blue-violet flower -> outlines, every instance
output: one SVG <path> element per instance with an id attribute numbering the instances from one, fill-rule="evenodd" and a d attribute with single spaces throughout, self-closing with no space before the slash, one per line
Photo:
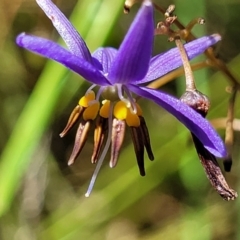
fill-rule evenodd
<path id="1" fill-rule="evenodd" d="M 69 161 L 69 165 L 73 162 L 83 147 L 91 122 L 99 115 L 96 125 L 94 137 L 94 153 L 92 157 L 92 162 L 98 162 L 86 196 L 90 193 L 101 165 L 111 144 L 111 155 L 110 166 L 114 168 L 116 164 L 126 125 L 130 127 L 141 176 L 145 174 L 143 162 L 143 150 L 145 146 L 150 159 L 153 160 L 148 131 L 140 107 L 134 99 L 135 95 L 151 100 L 167 110 L 188 128 L 202 143 L 207 150 L 217 157 L 225 157 L 226 151 L 223 142 L 209 123 L 201 115 L 179 100 L 158 90 L 148 88 L 142 85 L 165 75 L 183 64 L 177 47 L 151 58 L 154 34 L 153 6 L 150 0 L 143 1 L 142 5 L 121 45 L 118 50 L 108 47 L 98 49 L 91 55 L 84 41 L 77 31 L 57 7 L 49 0 L 35 0 L 50 19 L 65 42 L 69 50 L 49 40 L 23 33 L 18 36 L 16 41 L 19 46 L 59 62 L 80 75 L 93 84 L 80 100 L 78 105 L 71 114 L 69 121 L 61 136 L 64 136 L 79 117 L 83 118 L 77 131 L 73 152 Z M 220 40 L 218 33 L 211 36 L 206 36 L 185 44 L 185 47 L 189 60 L 204 52 L 207 48 Z M 99 87 L 96 97 L 92 89 Z"/>

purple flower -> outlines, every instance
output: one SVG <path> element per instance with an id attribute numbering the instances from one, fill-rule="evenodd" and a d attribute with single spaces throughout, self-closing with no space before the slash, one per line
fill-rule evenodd
<path id="1" fill-rule="evenodd" d="M 166 74 L 182 65 L 182 63 L 178 49 L 174 48 L 166 52 L 151 58 L 154 34 L 153 7 L 150 0 L 145 0 L 142 5 L 119 49 L 109 48 L 99 48 L 91 55 L 83 39 L 72 25 L 55 5 L 49 0 L 36 0 L 39 5 L 50 19 L 57 30 L 65 42 L 69 50 L 49 40 L 23 33 L 17 37 L 17 44 L 22 47 L 56 61 L 64 65 L 68 68 L 77 73 L 93 84 L 84 97 L 79 101 L 79 105 L 74 111 L 70 118 L 70 123 L 67 130 L 71 127 L 76 118 L 82 117 L 83 121 L 78 130 L 75 142 L 75 158 L 83 146 L 78 142 L 85 141 L 86 133 L 82 133 L 89 130 L 88 121 L 95 119 L 99 112 L 101 119 L 108 119 L 108 137 L 104 149 L 100 151 L 101 155 L 99 162 L 102 162 L 112 141 L 112 152 L 113 158 L 110 162 L 110 166 L 115 166 L 116 158 L 114 154 L 118 155 L 118 150 L 122 135 L 125 129 L 123 121 L 132 129 L 133 140 L 137 140 L 135 146 L 138 144 L 146 126 L 140 108 L 134 99 L 133 94 L 152 100 L 172 114 L 190 130 L 202 143 L 207 150 L 217 157 L 225 157 L 226 151 L 223 142 L 209 123 L 199 114 L 176 98 L 157 90 L 144 87 L 142 84 L 152 81 Z M 220 40 L 220 36 L 216 34 L 210 36 L 206 36 L 185 44 L 185 48 L 190 59 L 204 52 L 207 48 Z M 141 154 L 137 159 L 141 173 L 142 165 L 142 159 L 143 152 L 135 147 L 136 155 Z M 115 119 L 118 129 L 121 129 L 120 134 L 115 136 L 115 140 L 111 139 L 111 136 L 118 133 L 113 128 Z M 144 144 L 151 160 L 151 149 L 148 148 L 149 139 Z M 91 90 L 97 86 L 99 87 L 96 97 Z M 99 101 L 100 97 L 104 99 L 102 108 Z M 148 139 L 148 132 L 146 132 L 144 139 Z M 101 130 L 105 123 L 100 123 Z M 96 173 L 99 170 L 101 163 L 97 167 Z M 135 130 L 140 127 L 141 131 Z M 80 141 L 81 136 L 85 136 Z M 144 175 L 144 169 L 141 174 Z M 99 155 L 98 149 L 96 154 Z"/>

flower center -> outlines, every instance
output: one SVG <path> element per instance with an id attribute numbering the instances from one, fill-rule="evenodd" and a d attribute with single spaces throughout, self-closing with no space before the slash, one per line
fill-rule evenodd
<path id="1" fill-rule="evenodd" d="M 140 124 L 139 116 L 142 116 L 142 111 L 139 105 L 135 101 L 127 87 L 120 84 L 115 85 L 100 88 L 100 89 L 96 97 L 91 87 L 86 93 L 79 101 L 79 105 L 84 108 L 84 112 L 83 112 L 82 116 L 85 121 L 90 120 L 94 120 L 98 115 L 104 118 L 109 118 L 111 113 L 116 119 L 126 121 L 126 124 L 131 127 L 138 127 Z M 113 105 L 113 111 L 114 112 L 110 113 L 110 105 Z M 104 100 L 100 103 L 100 99 L 99 101 L 100 95 Z"/>
<path id="2" fill-rule="evenodd" d="M 112 102 L 118 101 L 119 100 L 118 87 L 117 85 L 114 85 L 112 86 L 103 87 L 105 88 L 103 89 L 101 95 L 103 98 Z"/>

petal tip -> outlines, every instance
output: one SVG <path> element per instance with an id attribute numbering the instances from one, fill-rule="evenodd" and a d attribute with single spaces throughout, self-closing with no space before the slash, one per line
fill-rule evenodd
<path id="1" fill-rule="evenodd" d="M 27 34 L 24 32 L 20 34 L 16 37 L 16 43 L 21 46 L 22 46 L 22 41 L 23 37 Z"/>
<path id="2" fill-rule="evenodd" d="M 222 40 L 222 38 L 220 34 L 216 33 L 211 35 L 214 39 L 217 43 L 218 41 Z"/>
<path id="3" fill-rule="evenodd" d="M 226 147 L 219 148 L 215 148 L 207 146 L 204 147 L 216 157 L 219 158 L 225 158 L 227 156 L 227 152 L 225 148 Z"/>
<path id="4" fill-rule="evenodd" d="M 146 6 L 152 6 L 152 1 L 150 0 L 146 0 L 142 3 Z"/>
<path id="5" fill-rule="evenodd" d="M 228 155 L 228 153 L 224 147 L 223 151 L 220 152 L 220 158 L 226 158 Z"/>

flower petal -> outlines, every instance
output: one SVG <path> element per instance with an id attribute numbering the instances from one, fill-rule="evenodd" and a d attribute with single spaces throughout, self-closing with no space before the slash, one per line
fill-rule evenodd
<path id="1" fill-rule="evenodd" d="M 90 53 L 86 45 L 86 44 L 80 35 L 70 22 L 64 15 L 51 0 L 36 0 L 37 3 L 42 9 L 52 22 L 54 26 L 65 42 L 70 51 L 75 55 L 85 59 L 87 61 L 91 63 L 92 63 L 92 58 Z"/>
<path id="2" fill-rule="evenodd" d="M 103 72 L 104 74 L 108 74 L 113 61 L 117 54 L 117 49 L 111 48 L 112 47 L 108 47 L 106 48 L 98 48 L 92 55 L 93 58 L 97 59 L 100 64 L 101 62 Z"/>
<path id="3" fill-rule="evenodd" d="M 112 83 L 128 83 L 143 79 L 147 72 L 149 65 L 152 50 L 154 33 L 153 10 L 152 4 L 150 0 L 145 0 L 143 3 L 141 8 L 131 26 L 121 45 L 117 55 L 113 62 L 112 66 L 109 73 L 109 78 Z"/>
<path id="4" fill-rule="evenodd" d="M 16 41 L 19 46 L 27 49 L 35 53 L 37 53 L 43 56 L 54 60 L 62 64 L 80 75 L 92 83 L 100 85 L 100 86 L 109 85 L 107 79 L 102 75 L 100 71 L 84 59 L 76 56 L 71 53 L 56 43 L 46 39 L 29 35 L 22 33 L 17 37 Z"/>
<path id="5" fill-rule="evenodd" d="M 181 66 L 182 66 L 182 62 L 178 48 L 174 48 L 164 53 L 162 53 L 152 58 L 150 62 L 150 66 L 147 74 L 145 78 L 137 82 L 138 84 L 141 83 L 145 83 L 156 79 L 164 75 Z M 201 54 L 208 48 L 216 43 L 221 40 L 221 36 L 218 34 L 214 34 L 210 36 L 205 36 L 201 38 L 192 41 L 184 45 L 189 59 L 190 60 L 197 56 Z"/>
<path id="6" fill-rule="evenodd" d="M 136 94 L 142 97 L 147 98 L 153 101 L 159 105 L 164 108 L 173 115 L 188 128 L 191 132 L 195 134 L 202 143 L 207 150 L 217 157 L 226 157 L 226 150 L 224 144 L 221 139 L 213 128 L 207 120 L 203 118 L 203 117 L 188 106 L 183 103 L 179 100 L 167 94 L 158 91 L 154 89 L 150 89 L 145 87 L 141 87 L 129 85 L 129 89 Z"/>

